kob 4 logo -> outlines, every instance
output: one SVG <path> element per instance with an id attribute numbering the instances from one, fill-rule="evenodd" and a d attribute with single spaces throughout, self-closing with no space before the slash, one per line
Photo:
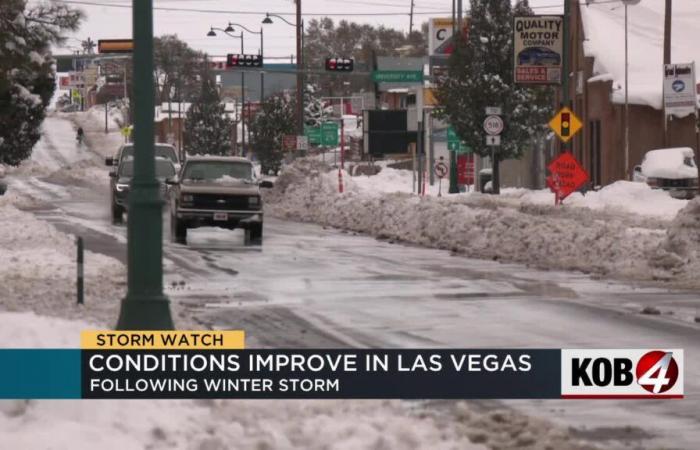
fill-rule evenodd
<path id="1" fill-rule="evenodd" d="M 564 349 L 562 353 L 562 397 L 569 398 L 645 398 L 649 397 L 668 398 L 683 398 L 682 366 L 683 362 L 683 350 L 633 350 L 611 349 L 583 350 Z"/>

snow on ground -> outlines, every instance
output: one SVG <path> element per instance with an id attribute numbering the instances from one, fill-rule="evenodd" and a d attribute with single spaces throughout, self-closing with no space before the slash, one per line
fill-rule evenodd
<path id="1" fill-rule="evenodd" d="M 47 222 L 36 219 L 31 213 L 21 211 L 14 206 L 14 201 L 21 198 L 14 194 L 6 198 L 0 196 L 0 246 L 3 250 L 0 254 L 0 311 L 32 311 L 53 316 L 90 318 L 108 323 L 116 317 L 117 300 L 123 296 L 122 280 L 126 277 L 123 265 L 113 258 L 87 251 L 85 253 L 85 306 L 76 305 L 76 245 L 74 237 L 60 232 Z"/>
<path id="2" fill-rule="evenodd" d="M 554 207 L 553 197 L 542 191 L 508 190 L 501 197 L 474 193 L 441 197 L 420 197 L 410 194 L 411 173 L 384 169 L 385 175 L 352 177 L 345 176 L 346 186 L 344 195 L 337 194 L 337 172 L 314 160 L 300 160 L 283 172 L 272 191 L 266 194 L 266 209 L 274 215 L 362 232 L 381 238 L 452 250 L 474 257 L 530 264 L 544 268 L 574 270 L 640 280 L 672 280 L 687 286 L 700 285 L 686 263 L 695 256 L 694 250 L 685 257 L 679 249 L 700 247 L 700 237 L 696 242 L 693 228 L 687 225 L 688 220 L 695 220 L 693 213 L 682 223 L 671 222 L 676 213 L 688 204 L 638 183 L 618 182 L 598 192 L 573 196 L 561 207 Z M 677 228 L 676 235 L 681 244 L 673 245 L 667 243 L 666 231 L 671 223 Z"/>

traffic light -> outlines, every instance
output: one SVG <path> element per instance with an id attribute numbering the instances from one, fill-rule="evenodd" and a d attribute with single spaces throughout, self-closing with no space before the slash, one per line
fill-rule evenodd
<path id="1" fill-rule="evenodd" d="M 262 67 L 263 64 L 262 55 L 242 54 L 227 54 L 226 68 L 237 67 Z"/>
<path id="2" fill-rule="evenodd" d="M 353 71 L 354 65 L 354 60 L 350 58 L 325 58 L 325 71 L 332 71 L 349 72 Z"/>
<path id="3" fill-rule="evenodd" d="M 571 120 L 570 113 L 561 113 L 561 133 L 560 133 L 562 137 L 566 137 L 570 136 L 570 130 Z"/>

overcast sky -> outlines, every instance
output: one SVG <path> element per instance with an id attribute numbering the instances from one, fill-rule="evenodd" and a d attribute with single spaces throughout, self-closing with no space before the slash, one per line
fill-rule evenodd
<path id="1" fill-rule="evenodd" d="M 154 0 L 155 8 L 172 8 L 173 10 L 155 10 L 155 35 L 176 34 L 194 48 L 216 56 L 240 51 L 240 41 L 220 34 L 216 37 L 206 37 L 210 26 L 225 28 L 229 21 L 241 24 L 253 30 L 259 31 L 266 12 L 284 15 L 290 22 L 294 22 L 295 5 L 292 0 Z M 408 31 L 411 0 L 302 0 L 302 13 L 306 22 L 315 17 L 329 16 L 336 20 L 346 20 L 385 26 Z M 89 37 L 96 41 L 100 39 L 131 38 L 131 0 L 76 0 L 65 2 L 84 10 L 86 17 L 80 30 L 73 34 L 66 45 L 79 46 L 79 40 Z M 276 19 L 273 24 L 264 26 L 264 52 L 266 57 L 287 56 L 295 53 L 295 28 Z M 415 0 L 415 27 L 429 18 L 450 16 L 452 7 L 452 0 Z M 538 13 L 555 13 L 562 10 L 563 0 L 529 0 Z M 257 53 L 260 41 L 258 35 L 245 33 L 245 53 Z M 206 10 L 211 12 L 197 12 L 191 10 Z M 463 0 L 466 7 L 470 0 Z M 63 49 L 60 54 L 71 50 Z"/>

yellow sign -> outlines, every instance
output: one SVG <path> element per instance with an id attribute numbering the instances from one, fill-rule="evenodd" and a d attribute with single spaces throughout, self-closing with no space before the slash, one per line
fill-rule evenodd
<path id="1" fill-rule="evenodd" d="M 550 127 L 565 144 L 567 142 L 584 126 L 580 120 L 568 107 L 564 107 L 550 120 L 549 125 Z"/>
<path id="2" fill-rule="evenodd" d="M 227 349 L 244 349 L 245 333 L 241 330 L 193 331 L 126 331 L 86 330 L 81 332 L 81 348 L 93 350 L 109 350 L 120 349 L 124 350 L 165 349 L 195 350 L 210 349 L 216 350 Z"/>

